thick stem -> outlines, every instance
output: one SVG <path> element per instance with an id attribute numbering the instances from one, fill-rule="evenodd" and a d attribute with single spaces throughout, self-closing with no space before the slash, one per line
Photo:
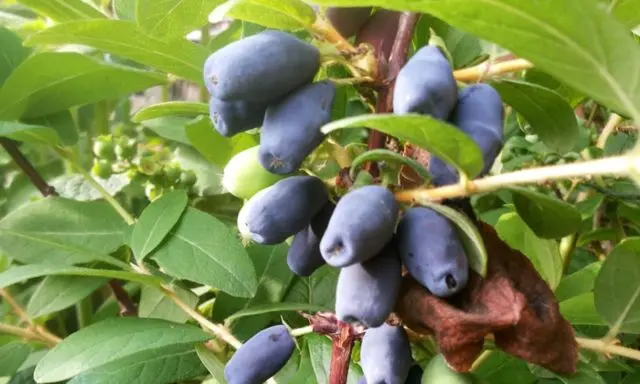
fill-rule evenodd
<path id="1" fill-rule="evenodd" d="M 356 338 L 353 328 L 347 323 L 339 322 L 339 334 L 332 337 L 332 351 L 330 369 L 329 384 L 346 384 L 348 375 L 350 360 L 354 342 Z"/>
<path id="2" fill-rule="evenodd" d="M 26 157 L 22 154 L 17 145 L 16 142 L 8 138 L 0 137 L 0 144 L 6 151 L 31 182 L 40 192 L 45 197 L 52 196 L 56 196 L 58 195 L 54 188 L 48 184 Z"/>
<path id="3" fill-rule="evenodd" d="M 94 135 L 107 135 L 110 133 L 109 120 L 109 113 L 110 115 L 109 106 L 109 102 L 105 100 L 98 102 L 94 104 Z"/>
<path id="4" fill-rule="evenodd" d="M 610 117 L 608 121 L 600 135 L 597 141 L 597 147 L 603 149 L 605 147 L 607 140 L 612 133 L 616 130 L 617 126 L 621 123 L 623 119 L 620 115 L 614 113 Z"/>
<path id="5" fill-rule="evenodd" d="M 53 347 L 58 343 L 43 337 L 30 329 L 26 329 L 7 324 L 0 323 L 0 333 L 14 335 L 22 338 L 26 340 L 34 341 L 39 342 L 49 347 Z"/>
<path id="6" fill-rule="evenodd" d="M 77 324 L 78 322 L 78 329 L 84 328 L 90 325 L 92 321 L 93 314 L 92 301 L 91 295 L 85 298 L 75 305 Z"/>
<path id="7" fill-rule="evenodd" d="M 606 175 L 625 176 L 629 174 L 631 170 L 640 167 L 640 161 L 632 156 L 620 156 L 596 160 L 528 169 L 484 178 L 473 181 L 431 189 L 419 189 L 400 192 L 396 194 L 397 201 L 407 202 L 449 199 L 496 191 L 504 187 L 527 184 L 535 184 L 550 181 L 574 178 L 584 178 L 596 175 Z"/>
<path id="8" fill-rule="evenodd" d="M 461 69 L 454 72 L 454 76 L 457 81 L 468 82 L 478 81 L 499 75 L 515 72 L 518 72 L 527 69 L 533 68 L 533 63 L 523 59 L 517 59 L 494 64 L 489 61 L 480 64 L 473 67 Z"/>
<path id="9" fill-rule="evenodd" d="M 612 343 L 597 339 L 589 339 L 577 337 L 576 340 L 580 348 L 595 351 L 607 355 L 616 355 L 621 356 L 640 361 L 640 351 L 622 346 L 616 345 Z"/>

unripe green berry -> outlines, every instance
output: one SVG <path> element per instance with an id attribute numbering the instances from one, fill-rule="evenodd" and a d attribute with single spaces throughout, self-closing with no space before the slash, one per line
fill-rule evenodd
<path id="1" fill-rule="evenodd" d="M 152 175 L 157 172 L 160 168 L 160 166 L 153 156 L 144 156 L 139 159 L 138 167 L 138 171 L 146 175 Z"/>
<path id="2" fill-rule="evenodd" d="M 287 176 L 272 174 L 263 168 L 258 159 L 259 146 L 255 146 L 239 153 L 234 156 L 225 167 L 222 182 L 223 187 L 232 194 L 240 198 L 247 199 L 251 197 L 261 190 L 274 184 L 278 181 L 285 178 Z"/>
<path id="3" fill-rule="evenodd" d="M 98 177 L 104 179 L 108 179 L 112 174 L 112 165 L 110 161 L 103 159 L 94 159 L 94 164 L 92 168 L 92 173 Z"/>
<path id="4" fill-rule="evenodd" d="M 180 175 L 179 185 L 186 188 L 191 188 L 196 184 L 197 180 L 197 176 L 194 171 L 190 170 L 184 170 Z"/>
<path id="5" fill-rule="evenodd" d="M 114 151 L 119 160 L 130 160 L 136 155 L 135 141 L 124 137 L 117 142 L 115 146 Z"/>
<path id="6" fill-rule="evenodd" d="M 96 138 L 93 145 L 92 149 L 95 156 L 102 159 L 114 160 L 115 158 L 114 147 L 113 143 L 110 138 L 102 136 Z"/>
<path id="7" fill-rule="evenodd" d="M 169 185 L 175 185 L 179 180 L 182 172 L 179 166 L 173 165 L 172 165 L 164 167 L 166 180 Z"/>

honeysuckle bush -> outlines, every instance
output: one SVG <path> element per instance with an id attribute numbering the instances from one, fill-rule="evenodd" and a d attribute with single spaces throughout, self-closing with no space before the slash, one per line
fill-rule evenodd
<path id="1" fill-rule="evenodd" d="M 259 144 L 258 128 L 226 138 L 213 129 L 203 71 L 206 59 L 222 47 L 270 28 L 282 30 L 319 47 L 322 67 L 315 77 L 338 85 L 330 123 L 321 128 L 327 138 L 304 161 L 300 172 L 322 178 L 335 196 L 343 195 L 352 185 L 380 184 L 391 186 L 399 203 L 427 205 L 445 214 L 461 230 L 471 268 L 482 276 L 492 255 L 468 217 L 440 205 L 443 199 L 470 199 L 476 217 L 493 228 L 504 243 L 527 257 L 555 295 L 562 315 L 573 326 L 580 351 L 576 374 L 562 376 L 501 351 L 488 341 L 469 373 L 457 374 L 445 366 L 432 336 L 411 333 L 413 360 L 426 371 L 422 382 L 435 383 L 448 378 L 457 382 L 520 383 L 635 383 L 639 381 L 640 251 L 640 158 L 636 121 L 640 121 L 640 49 L 635 29 L 640 21 L 640 0 L 318 0 L 306 2 L 295 0 L 15 0 L 0 3 L 0 183 L 0 383 L 175 383 L 192 382 L 225 383 L 223 367 L 241 344 L 268 326 L 285 323 L 296 338 L 297 348 L 286 366 L 269 381 L 280 383 L 328 383 L 338 362 L 332 355 L 332 338 L 308 328 L 309 321 L 299 314 L 332 313 L 339 269 L 324 265 L 307 278 L 294 275 L 285 262 L 289 242 L 266 247 L 241 239 L 235 220 L 246 198 L 281 179 L 248 160 Z M 437 45 L 448 57 L 459 85 L 489 83 L 505 102 L 504 145 L 488 176 L 477 177 L 484 166 L 478 145 L 452 126 L 424 115 L 394 116 L 389 91 L 405 58 L 427 44 Z M 341 36 L 325 15 L 325 7 L 378 7 L 402 13 L 399 27 L 377 29 L 367 35 Z M 435 188 L 425 167 L 431 152 L 461 173 L 460 183 Z M 346 377 L 332 375 L 330 383 L 356 383 L 361 376 L 359 341 L 355 343 Z M 158 86 L 165 100 L 133 110 L 131 96 Z M 171 86 L 179 81 L 200 89 L 200 101 L 171 99 Z"/>

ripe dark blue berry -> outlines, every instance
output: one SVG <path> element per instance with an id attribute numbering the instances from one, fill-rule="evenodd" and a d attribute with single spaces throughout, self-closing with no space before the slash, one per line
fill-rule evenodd
<path id="1" fill-rule="evenodd" d="M 370 185 L 359 188 L 348 193 L 339 201 L 333 214 L 320 244 L 322 255 L 328 264 L 335 267 L 343 267 L 366 261 L 376 255 L 392 238 L 399 212 L 399 207 L 392 192 L 383 186 Z"/>
<path id="2" fill-rule="evenodd" d="M 450 119 L 451 123 L 470 136 L 483 152 L 484 168 L 479 176 L 487 175 L 504 143 L 503 124 L 503 104 L 500 96 L 494 88 L 486 84 L 475 84 L 469 86 L 460 92 L 458 103 Z M 456 183 L 459 177 L 457 171 L 451 166 L 436 157 L 432 157 L 429 166 L 429 171 L 432 175 L 434 184 L 441 185 Z"/>
<path id="3" fill-rule="evenodd" d="M 430 209 L 420 207 L 416 207 L 408 210 L 399 223 L 396 235 L 399 251 L 403 264 L 414 279 L 427 288 L 435 295 L 441 297 L 448 297 L 462 290 L 468 281 L 468 261 L 454 224 L 445 217 Z"/>
<path id="4" fill-rule="evenodd" d="M 281 370 L 290 358 L 295 348 L 295 343 L 285 326 L 281 325 L 277 325 L 263 330 L 255 335 L 250 339 L 240 348 L 235 353 L 226 365 L 224 372 L 225 378 L 229 384 L 262 384 L 276 373 Z"/>
<path id="5" fill-rule="evenodd" d="M 279 99 L 300 86 L 311 81 L 319 69 L 320 61 L 320 54 L 318 49 L 288 33 L 272 30 L 268 30 L 232 43 L 218 50 L 207 59 L 204 69 L 204 81 L 212 97 L 227 101 L 235 101 L 239 100 L 257 102 L 271 102 Z"/>
<path id="6" fill-rule="evenodd" d="M 326 15 L 336 30 L 343 36 L 348 38 L 357 33 L 366 22 L 371 14 L 371 7 L 329 7 L 326 11 Z"/>
<path id="7" fill-rule="evenodd" d="M 401 281 L 401 266 L 393 240 L 375 257 L 361 264 L 355 264 L 341 269 L 338 280 L 336 295 L 336 314 L 340 320 L 348 322 L 359 322 L 369 327 L 376 327 L 381 326 L 393 309 L 400 289 Z"/>
<path id="8" fill-rule="evenodd" d="M 321 179 L 309 176 L 294 176 L 282 180 L 256 194 L 247 201 L 239 213 L 237 224 L 243 236 L 260 244 L 272 245 L 282 243 L 289 237 L 299 232 L 307 226 L 315 215 L 319 212 L 328 200 L 328 193 Z"/>
<path id="9" fill-rule="evenodd" d="M 410 345 L 406 331 L 400 326 L 392 326 L 385 323 L 378 327 L 374 328 L 369 328 L 364 335 L 361 348 L 361 363 L 367 384 L 404 384 L 408 376 L 412 363 L 411 350 Z"/>
<path id="10" fill-rule="evenodd" d="M 336 90 L 335 85 L 328 81 L 322 81 L 304 86 L 291 93 L 282 101 L 269 107 L 266 112 L 261 132 L 259 159 L 264 168 L 275 174 L 288 174 L 297 170 L 308 155 L 323 142 L 324 136 L 320 129 L 325 124 L 331 121 L 332 108 Z"/>
<path id="11" fill-rule="evenodd" d="M 225 101 L 212 97 L 209 104 L 210 113 L 210 117 L 217 132 L 226 137 L 231 137 L 241 132 L 260 127 L 263 121 L 267 107 L 267 103 L 261 102 L 233 101 Z"/>
<path id="12" fill-rule="evenodd" d="M 287 262 L 290 269 L 296 274 L 300 276 L 309 276 L 318 268 L 325 264 L 325 262 L 320 252 L 319 246 L 320 240 L 326 229 L 328 223 L 335 207 L 333 203 L 327 202 L 320 212 L 314 217 L 309 225 L 301 231 L 296 234 L 288 251 Z"/>
<path id="13" fill-rule="evenodd" d="M 415 113 L 432 116 L 438 119 L 444 120 L 448 117 L 455 105 L 457 98 L 457 86 L 451 66 L 446 58 L 436 46 L 425 46 L 413 55 L 399 73 L 394 90 L 394 98 L 393 103 L 394 113 L 400 114 Z"/>

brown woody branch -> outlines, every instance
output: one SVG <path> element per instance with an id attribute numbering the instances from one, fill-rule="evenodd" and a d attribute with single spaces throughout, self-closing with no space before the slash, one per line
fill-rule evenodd
<path id="1" fill-rule="evenodd" d="M 130 298 L 128 294 L 119 281 L 115 280 L 110 280 L 108 285 L 118 304 L 120 309 L 120 315 L 133 317 L 138 315 L 138 309 L 136 303 Z"/>
<path id="2" fill-rule="evenodd" d="M 30 162 L 19 149 L 17 143 L 13 140 L 4 137 L 0 137 L 0 144 L 10 156 L 31 182 L 40 192 L 44 197 L 53 196 L 58 196 L 58 195 L 53 186 L 49 185 Z"/>

